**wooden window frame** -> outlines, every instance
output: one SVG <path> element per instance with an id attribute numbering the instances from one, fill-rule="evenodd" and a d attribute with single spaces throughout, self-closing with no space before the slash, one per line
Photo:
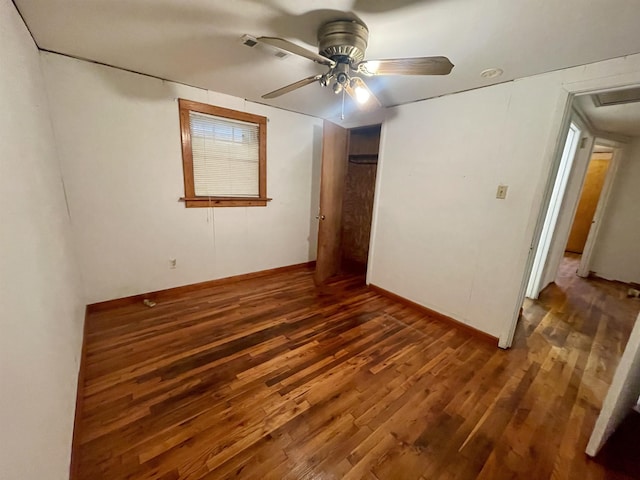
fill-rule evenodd
<path id="1" fill-rule="evenodd" d="M 267 117 L 261 116 L 183 99 L 179 99 L 179 110 L 184 182 L 185 196 L 181 198 L 187 208 L 198 207 L 212 207 L 265 206 L 272 198 L 267 198 L 266 185 L 266 132 Z M 211 196 L 196 196 L 195 191 L 195 184 L 194 180 L 192 148 L 191 142 L 190 111 L 201 113 L 223 118 L 258 124 L 259 140 L 259 197 L 233 197 Z"/>

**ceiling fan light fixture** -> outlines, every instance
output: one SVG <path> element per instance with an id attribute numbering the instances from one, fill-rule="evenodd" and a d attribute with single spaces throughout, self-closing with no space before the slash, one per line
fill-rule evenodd
<path id="1" fill-rule="evenodd" d="M 343 72 L 339 72 L 336 77 L 336 82 L 344 86 L 345 85 L 349 82 L 349 76 L 345 73 Z"/>
<path id="2" fill-rule="evenodd" d="M 359 85 L 354 88 L 356 98 L 359 104 L 365 104 L 369 100 L 371 95 L 367 89 Z"/>

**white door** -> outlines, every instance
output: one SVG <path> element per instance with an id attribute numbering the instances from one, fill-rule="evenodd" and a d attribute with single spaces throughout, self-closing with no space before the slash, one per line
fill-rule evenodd
<path id="1" fill-rule="evenodd" d="M 556 179 L 545 218 L 542 231 L 534 259 L 532 270 L 528 285 L 526 291 L 526 296 L 533 299 L 538 298 L 542 285 L 545 267 L 558 218 L 563 201 L 567 184 L 579 142 L 580 142 L 581 130 L 576 123 L 572 122 L 569 127 Z"/>
<path id="2" fill-rule="evenodd" d="M 563 258 L 577 210 L 586 175 L 592 154 L 594 142 L 594 137 L 589 133 L 585 131 L 581 135 L 579 145 L 574 156 L 573 163 L 565 189 L 564 196 L 556 222 L 539 287 L 539 292 L 555 280 Z"/>
<path id="3" fill-rule="evenodd" d="M 638 402 L 640 391 L 640 314 L 637 319 L 619 364 L 617 368 L 611 385 L 604 400 L 602 408 L 587 446 L 586 453 L 591 456 L 595 456 L 615 430 Z"/>

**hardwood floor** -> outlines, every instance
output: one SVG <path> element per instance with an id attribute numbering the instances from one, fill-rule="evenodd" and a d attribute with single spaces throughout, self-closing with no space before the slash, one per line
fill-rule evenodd
<path id="1" fill-rule="evenodd" d="M 610 282 L 582 280 L 571 274 L 571 262 L 564 264 L 557 284 L 549 287 L 538 302 L 527 302 L 513 349 L 505 351 L 379 295 L 363 286 L 362 277 L 343 275 L 321 289 L 314 288 L 311 271 L 304 269 L 183 294 L 151 308 L 137 304 L 89 314 L 82 413 L 79 434 L 79 477 L 83 479 L 422 479 L 583 479 L 628 478 L 584 457 L 584 448 L 640 305 L 638 299 L 626 299 L 624 286 Z"/>

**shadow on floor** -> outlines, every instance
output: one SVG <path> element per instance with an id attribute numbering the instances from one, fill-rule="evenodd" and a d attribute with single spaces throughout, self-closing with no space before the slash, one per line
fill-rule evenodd
<path id="1" fill-rule="evenodd" d="M 640 478 L 640 414 L 633 410 L 625 419 L 605 445 L 594 461 L 605 467 L 609 470 L 624 474 L 636 479 Z"/>

